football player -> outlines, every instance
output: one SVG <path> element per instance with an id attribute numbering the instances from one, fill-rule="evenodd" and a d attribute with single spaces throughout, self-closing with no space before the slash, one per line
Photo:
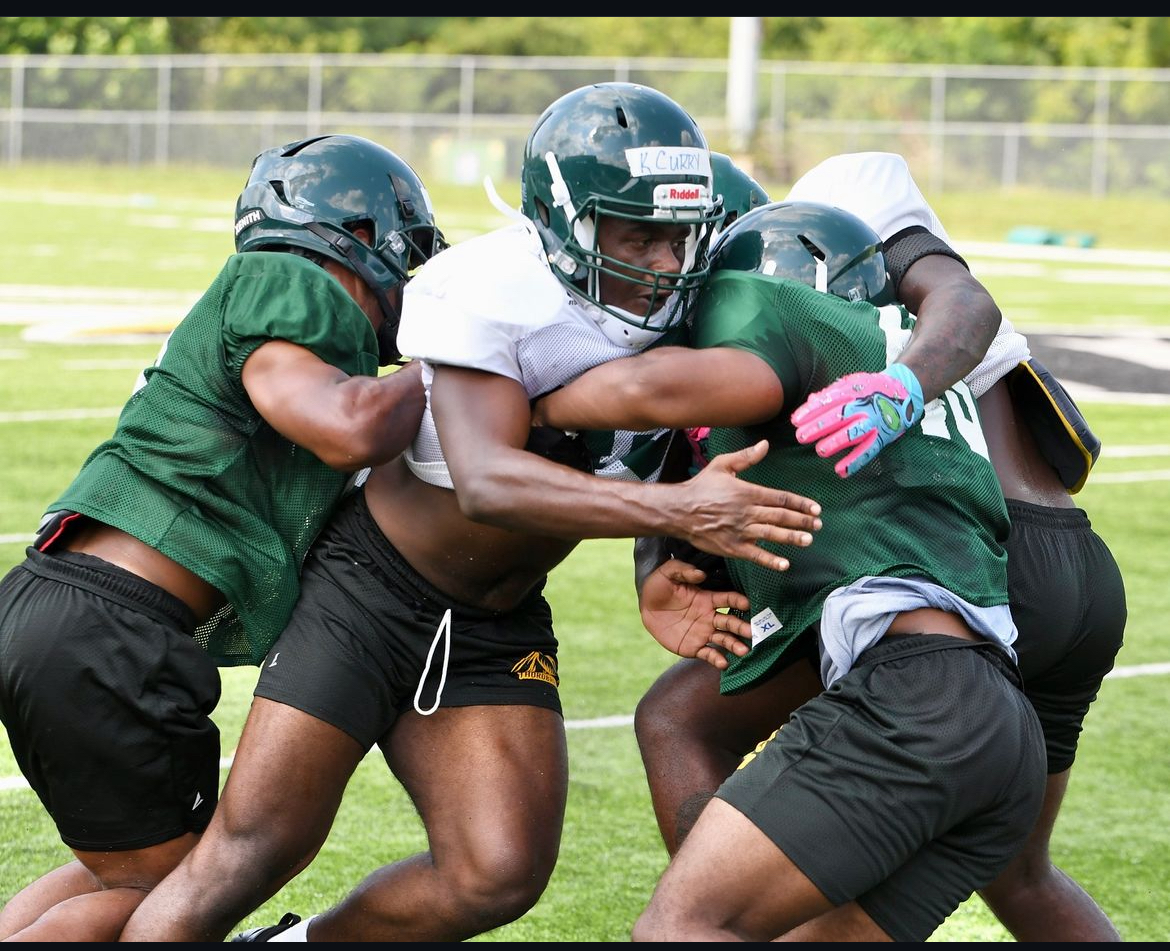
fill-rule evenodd
<path id="1" fill-rule="evenodd" d="M 402 158 L 369 140 L 347 135 L 321 135 L 268 150 L 257 156 L 235 210 L 235 253 L 168 339 L 155 364 L 143 373 L 110 438 L 97 447 L 52 507 L 28 556 L 0 583 L 0 712 L 18 764 L 76 858 L 18 892 L 0 914 L 0 935 L 27 940 L 115 940 L 136 904 L 190 849 L 211 818 L 219 790 L 219 735 L 211 716 L 221 693 L 217 665 L 258 664 L 288 619 L 298 595 L 301 559 L 355 471 L 398 455 L 416 431 L 425 400 L 417 366 L 378 376 L 379 366 L 393 362 L 402 291 L 411 270 L 444 246 L 423 183 Z"/>
<path id="2" fill-rule="evenodd" d="M 1038 714 L 1045 734 L 1048 775 L 1044 809 L 1021 854 L 980 895 L 1017 940 L 1117 941 L 1120 937 L 1107 916 L 1079 884 L 1053 863 L 1048 846 L 1067 786 L 1084 718 L 1121 646 L 1127 613 L 1123 579 L 1114 557 L 1071 496 L 1083 485 L 1100 447 L 1080 413 L 969 271 L 913 180 L 903 158 L 888 152 L 832 156 L 795 183 L 787 198 L 833 204 L 856 213 L 879 232 L 897 297 L 919 316 L 910 344 L 897 360 L 901 372 L 914 372 L 928 405 L 946 383 L 966 376 L 976 397 L 991 459 L 1004 493 L 1012 527 L 1007 541 L 1009 597 L 1019 636 L 1015 644 L 1027 694 Z M 718 693 L 718 671 L 701 661 L 681 660 L 658 679 L 638 705 L 636 732 L 660 829 L 669 854 L 674 853 L 705 803 L 741 758 L 822 685 L 811 661 L 791 665 L 765 687 L 726 697 Z M 818 411 L 837 426 L 848 417 L 859 427 L 851 461 L 837 470 L 849 476 L 875 457 L 890 435 L 900 437 L 905 428 L 877 432 L 880 419 L 846 403 L 864 395 L 865 380 L 854 380 L 844 400 L 840 386 L 827 388 Z M 844 262 L 854 254 L 843 234 L 821 231 L 815 236 L 821 247 Z M 656 543 L 639 544 L 644 576 L 664 556 Z M 802 438 L 829 440 L 835 430 L 813 424 Z M 810 282 L 816 265 L 810 251 L 801 264 Z M 827 458 L 848 447 L 824 444 Z"/>
<path id="3" fill-rule="evenodd" d="M 612 366 L 599 367 L 543 401 L 541 418 L 552 426 L 622 424 L 633 415 L 667 426 L 709 420 L 708 451 L 720 451 L 766 434 L 771 451 L 743 477 L 762 484 L 813 487 L 826 513 L 815 543 L 782 574 L 730 559 L 727 566 L 736 589 L 750 596 L 750 609 L 731 615 L 712 613 L 708 631 L 663 625 L 657 616 L 678 594 L 670 583 L 686 570 L 674 565 L 643 585 L 642 613 L 660 643 L 689 655 L 699 641 L 736 648 L 720 679 L 722 692 L 769 691 L 787 667 L 814 657 L 823 687 L 771 730 L 724 781 L 675 855 L 633 933 L 638 940 L 770 940 L 823 917 L 817 938 L 846 940 L 868 925 L 874 938 L 921 940 L 977 888 L 991 881 L 1020 848 L 1040 809 L 1043 771 L 1040 724 L 1022 692 L 1012 647 L 1016 633 L 1007 602 L 1006 559 L 1007 514 L 979 427 L 973 395 L 962 381 L 946 391 L 926 423 L 908 430 L 865 474 L 840 480 L 792 428 L 785 406 L 798 405 L 848 371 L 877 375 L 907 347 L 914 319 L 893 301 L 879 237 L 859 219 L 838 209 L 808 202 L 780 202 L 749 211 L 721 234 L 712 254 L 712 275 L 695 308 L 693 348 L 661 348 L 637 357 L 639 371 L 620 381 Z M 889 427 L 904 425 L 907 414 L 887 392 L 856 394 Z"/>
<path id="4" fill-rule="evenodd" d="M 523 155 L 522 210 L 511 225 L 453 246 L 422 267 L 408 286 L 398 340 L 403 352 L 421 360 L 428 404 L 417 437 L 400 459 L 374 469 L 321 535 L 305 564 L 302 601 L 264 668 L 219 810 L 199 847 L 141 907 L 123 937 L 144 940 L 218 940 L 308 863 L 324 841 L 351 773 L 375 744 L 409 794 L 427 831 L 428 849 L 373 871 L 339 904 L 310 919 L 289 914 L 278 924 L 246 932 L 240 940 L 463 940 L 510 922 L 533 906 L 549 881 L 558 852 L 569 779 L 552 614 L 542 594 L 547 575 L 584 538 L 683 533 L 701 549 L 783 570 L 788 564 L 758 541 L 805 545 L 818 525 L 812 501 L 744 482 L 736 475 L 764 455 L 766 443 L 714 460 L 688 483 L 656 484 L 670 431 L 600 432 L 577 438 L 531 425 L 531 401 L 601 362 L 619 362 L 680 332 L 694 290 L 707 275 L 705 245 L 723 213 L 713 196 L 707 140 L 693 119 L 669 97 L 636 83 L 601 83 L 574 90 L 551 104 L 537 120 Z"/>

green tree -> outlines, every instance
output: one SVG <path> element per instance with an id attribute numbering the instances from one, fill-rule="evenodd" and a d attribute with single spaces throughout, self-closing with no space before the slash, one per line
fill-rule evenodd
<path id="1" fill-rule="evenodd" d="M 729 23 L 726 17 L 448 17 L 425 44 L 419 44 L 425 51 L 470 54 L 629 57 L 723 57 L 727 55 L 729 40 Z"/>
<path id="2" fill-rule="evenodd" d="M 177 51 L 231 53 L 262 52 L 291 52 L 354 53 L 394 51 L 410 44 L 424 41 L 447 18 L 439 17 L 223 17 L 209 18 L 172 18 Z"/>
<path id="3" fill-rule="evenodd" d="M 169 28 L 165 17 L 2 17 L 0 21 L 0 52 L 12 54 L 134 54 L 171 52 Z"/>
<path id="4" fill-rule="evenodd" d="M 335 53 L 423 52 L 477 55 L 721 58 L 728 54 L 729 17 L 5 17 L 0 19 L 0 53 L 77 54 L 322 52 Z M 1113 67 L 1170 67 L 1170 17 L 931 17 L 762 17 L 762 59 L 866 62 Z"/>

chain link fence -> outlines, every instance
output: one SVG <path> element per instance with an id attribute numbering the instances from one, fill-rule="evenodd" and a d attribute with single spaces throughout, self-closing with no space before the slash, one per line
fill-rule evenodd
<path id="1" fill-rule="evenodd" d="M 616 80 L 646 83 L 671 95 L 697 118 L 715 149 L 729 151 L 726 60 L 364 55 L 193 55 L 114 57 L 0 56 L 0 165 L 42 161 L 240 166 L 273 144 L 327 131 L 357 133 L 381 141 L 412 163 L 426 179 L 473 183 L 489 173 L 500 179 L 517 174 L 525 138 L 536 116 L 557 96 L 588 82 Z M 785 182 L 837 151 L 885 150 L 905 154 L 917 179 L 932 192 L 1021 186 L 1066 190 L 1096 195 L 1133 193 L 1170 197 L 1170 70 L 995 67 L 761 61 L 757 76 L 756 126 L 747 156 L 758 176 Z"/>

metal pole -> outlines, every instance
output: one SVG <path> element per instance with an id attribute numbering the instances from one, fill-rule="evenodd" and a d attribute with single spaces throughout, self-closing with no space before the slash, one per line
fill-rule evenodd
<path id="1" fill-rule="evenodd" d="M 1109 144 L 1108 135 L 1110 104 L 1110 80 L 1102 76 L 1097 82 L 1094 112 L 1092 123 L 1092 142 L 1091 193 L 1094 198 L 1104 198 L 1107 191 L 1108 159 Z"/>
<path id="2" fill-rule="evenodd" d="M 18 58 L 13 61 L 11 81 L 11 100 L 10 119 L 8 133 L 8 162 L 11 166 L 20 164 L 22 149 L 22 120 L 25 80 L 25 68 L 23 58 Z"/>
<path id="3" fill-rule="evenodd" d="M 309 62 L 307 92 L 307 116 L 306 129 L 307 135 L 312 136 L 319 135 L 322 127 L 321 115 L 323 107 L 323 89 L 322 62 L 320 56 L 313 56 Z"/>
<path id="4" fill-rule="evenodd" d="M 761 17 L 731 17 L 727 91 L 727 111 L 730 149 L 732 153 L 745 153 L 750 147 L 755 133 L 757 93 L 757 77 L 761 35 Z"/>
<path id="5" fill-rule="evenodd" d="M 156 109 L 155 164 L 159 166 L 167 165 L 169 158 L 171 80 L 172 78 L 172 60 L 168 57 L 159 63 Z"/>

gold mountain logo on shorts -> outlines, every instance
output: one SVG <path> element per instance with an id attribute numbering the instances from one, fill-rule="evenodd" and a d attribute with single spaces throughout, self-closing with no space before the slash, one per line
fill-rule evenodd
<path id="1" fill-rule="evenodd" d="M 774 731 L 769 737 L 758 743 L 754 750 L 750 752 L 745 756 L 737 767 L 737 771 L 744 768 L 755 759 L 768 743 L 775 739 L 782 727 Z"/>
<path id="2" fill-rule="evenodd" d="M 536 651 L 532 651 L 511 668 L 511 672 L 517 675 L 520 680 L 530 679 L 543 681 L 556 687 L 560 685 L 557 670 L 557 663 L 555 657 Z"/>

